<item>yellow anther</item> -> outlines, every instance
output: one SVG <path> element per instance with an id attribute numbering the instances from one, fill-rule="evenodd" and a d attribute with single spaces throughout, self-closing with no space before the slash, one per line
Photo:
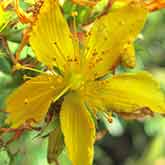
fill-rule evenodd
<path id="1" fill-rule="evenodd" d="M 30 101 L 26 98 L 25 97 L 24 104 L 28 104 L 29 102 Z"/>
<path id="2" fill-rule="evenodd" d="M 19 70 L 22 69 L 22 65 L 20 63 L 16 63 L 14 67 L 15 70 Z"/>
<path id="3" fill-rule="evenodd" d="M 77 11 L 73 11 L 71 14 L 72 17 L 74 17 L 78 16 L 78 12 Z"/>

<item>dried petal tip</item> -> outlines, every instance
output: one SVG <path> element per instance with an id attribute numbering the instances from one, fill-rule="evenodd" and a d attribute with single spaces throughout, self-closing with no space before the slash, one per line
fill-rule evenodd
<path id="1" fill-rule="evenodd" d="M 156 11 L 161 9 L 164 8 L 165 8 L 165 0 L 150 0 L 152 1 L 147 1 L 145 2 L 146 6 L 149 10 L 149 11 L 153 12 L 151 11 Z"/>

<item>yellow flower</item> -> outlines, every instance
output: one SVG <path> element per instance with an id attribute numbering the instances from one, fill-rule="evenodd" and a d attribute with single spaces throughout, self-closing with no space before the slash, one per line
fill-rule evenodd
<path id="1" fill-rule="evenodd" d="M 132 113 L 143 108 L 147 108 L 154 112 L 164 113 L 165 109 L 164 96 L 160 90 L 159 86 L 155 81 L 150 74 L 146 72 L 118 74 L 104 80 L 100 78 L 116 66 L 120 61 L 126 66 L 133 67 L 135 64 L 133 42 L 143 26 L 148 12 L 141 1 L 134 0 L 120 7 L 114 8 L 106 15 L 96 20 L 91 31 L 88 33 L 81 50 L 75 33 L 71 34 L 67 24 L 60 10 L 57 0 L 45 0 L 37 20 L 33 26 L 30 38 L 30 44 L 35 53 L 38 60 L 48 66 L 51 73 L 46 72 L 26 82 L 12 93 L 7 100 L 7 111 L 9 115 L 7 122 L 12 124 L 12 127 L 18 127 L 26 121 L 32 119 L 38 122 L 42 120 L 46 114 L 51 103 L 56 101 L 63 96 L 64 98 L 60 112 L 60 122 L 70 160 L 72 161 L 73 165 L 91 165 L 93 160 L 93 147 L 95 139 L 95 126 L 91 112 L 104 111 L 127 112 Z M 54 67 L 59 67 L 61 74 L 58 75 L 52 71 Z"/>

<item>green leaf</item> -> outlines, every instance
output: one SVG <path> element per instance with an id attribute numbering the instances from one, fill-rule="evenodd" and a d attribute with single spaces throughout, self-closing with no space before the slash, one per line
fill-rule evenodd
<path id="1" fill-rule="evenodd" d="M 9 155 L 8 155 L 7 151 L 3 150 L 0 150 L 0 164 L 3 165 L 8 165 L 10 161 Z"/>
<path id="2" fill-rule="evenodd" d="M 38 134 L 33 138 L 40 138 L 48 136 L 53 130 L 59 127 L 59 119 L 57 117 L 53 117 L 53 119 L 47 124 L 49 125 L 44 126 L 39 134 Z"/>
<path id="3" fill-rule="evenodd" d="M 58 127 L 53 131 L 49 134 L 48 145 L 48 153 L 47 158 L 49 163 L 57 162 L 59 156 L 63 150 L 65 145 L 64 144 L 64 139 L 60 126 Z"/>
<path id="4" fill-rule="evenodd" d="M 0 71 L 6 73 L 6 74 L 10 74 L 11 72 L 11 66 L 9 62 L 5 56 L 6 54 L 0 51 Z M 2 54 L 1 55 L 1 53 L 2 53 Z"/>

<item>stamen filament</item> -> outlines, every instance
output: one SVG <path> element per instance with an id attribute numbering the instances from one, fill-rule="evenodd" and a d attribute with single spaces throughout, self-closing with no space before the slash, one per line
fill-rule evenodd
<path id="1" fill-rule="evenodd" d="M 29 70 L 40 73 L 44 73 L 46 72 L 33 68 L 31 68 L 27 66 L 22 65 L 19 63 L 18 62 L 15 66 L 15 69 L 18 70 L 22 69 L 27 70 Z"/>
<path id="2" fill-rule="evenodd" d="M 64 95 L 69 89 L 71 86 L 70 85 L 66 87 L 65 87 L 58 96 L 53 99 L 53 102 L 56 102 L 59 98 L 60 100 L 60 97 Z"/>
<path id="3" fill-rule="evenodd" d="M 77 11 L 73 12 L 72 11 L 73 23 L 73 38 L 74 52 L 74 58 L 77 59 L 77 57 L 80 57 L 80 54 L 79 49 L 80 51 L 79 46 L 79 39 L 77 33 L 76 17 L 78 14 L 77 12 L 76 12 Z"/>

